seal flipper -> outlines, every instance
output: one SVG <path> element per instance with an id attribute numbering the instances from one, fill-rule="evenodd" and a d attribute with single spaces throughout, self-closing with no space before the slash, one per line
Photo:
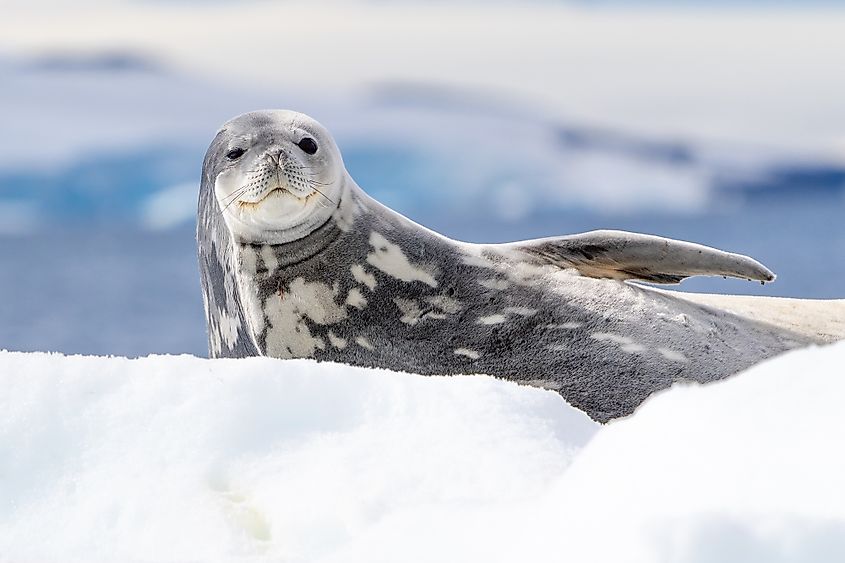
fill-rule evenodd
<path id="1" fill-rule="evenodd" d="M 610 230 L 599 230 L 575 235 L 547 238 L 504 244 L 495 246 L 521 252 L 563 268 L 574 268 L 583 276 L 624 280 L 636 280 L 662 284 L 676 284 L 688 277 L 698 275 L 723 276 L 765 282 L 773 281 L 776 277 L 770 270 L 752 258 L 697 244 L 651 235 Z"/>

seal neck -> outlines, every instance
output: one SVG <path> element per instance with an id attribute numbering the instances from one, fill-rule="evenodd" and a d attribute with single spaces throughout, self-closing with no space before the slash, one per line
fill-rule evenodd
<path id="1" fill-rule="evenodd" d="M 261 243 L 239 242 L 240 246 L 260 252 L 264 255 L 269 252 L 275 259 L 273 264 L 264 264 L 268 274 L 272 275 L 278 271 L 288 269 L 296 265 L 307 261 L 325 250 L 342 236 L 348 229 L 346 219 L 357 204 L 355 200 L 355 195 L 347 184 L 340 191 L 337 206 L 329 213 L 320 217 L 320 221 L 311 226 L 302 229 L 308 233 L 294 239 Z"/>
<path id="2" fill-rule="evenodd" d="M 324 223 L 302 238 L 278 244 L 265 244 L 249 245 L 258 250 L 263 247 L 269 248 L 276 259 L 277 267 L 286 269 L 307 261 L 322 252 L 339 238 L 343 233 L 331 216 Z"/>

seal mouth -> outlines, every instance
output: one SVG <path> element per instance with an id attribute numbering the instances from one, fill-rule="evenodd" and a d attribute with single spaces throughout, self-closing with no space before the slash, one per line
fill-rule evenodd
<path id="1" fill-rule="evenodd" d="M 262 204 L 273 196 L 278 197 L 291 197 L 303 203 L 307 203 L 315 194 L 315 191 L 303 197 L 298 196 L 287 189 L 283 187 L 276 187 L 268 192 L 258 200 L 253 202 L 238 200 L 238 206 L 242 208 L 255 208 Z"/>

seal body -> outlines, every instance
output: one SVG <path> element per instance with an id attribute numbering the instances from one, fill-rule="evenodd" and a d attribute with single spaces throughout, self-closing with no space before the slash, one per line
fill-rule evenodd
<path id="1" fill-rule="evenodd" d="M 501 245 L 480 245 L 457 242 L 418 225 L 367 196 L 344 171 L 336 148 L 320 125 L 292 112 L 262 112 L 241 116 L 223 128 L 206 156 L 200 197 L 198 225 L 199 254 L 211 357 L 268 356 L 282 358 L 308 358 L 424 374 L 488 374 L 553 390 L 600 422 L 629 414 L 653 392 L 682 380 L 705 382 L 721 379 L 771 356 L 819 339 L 663 291 L 627 282 L 632 278 L 669 284 L 699 272 L 766 280 L 774 278 L 762 265 L 744 257 L 668 239 L 608 231 Z M 291 120 L 306 127 L 330 153 L 324 166 L 340 168 L 327 174 L 335 179 L 323 198 L 301 204 L 319 206 L 321 219 L 293 236 L 276 232 L 258 236 L 227 219 L 220 187 L 220 154 L 230 147 L 231 140 L 265 128 L 289 132 Z"/>

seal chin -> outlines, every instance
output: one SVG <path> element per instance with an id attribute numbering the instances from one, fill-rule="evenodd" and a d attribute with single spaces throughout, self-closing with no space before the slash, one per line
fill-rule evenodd
<path id="1" fill-rule="evenodd" d="M 299 196 L 282 187 L 276 187 L 265 194 L 256 202 L 238 201 L 234 204 L 224 207 L 222 214 L 230 231 L 237 241 L 254 244 L 280 244 L 301 238 L 326 221 L 334 213 L 334 208 L 316 191 L 303 196 Z"/>
<path id="2" fill-rule="evenodd" d="M 251 217 L 254 222 L 268 224 L 268 226 L 282 224 L 292 221 L 301 216 L 308 210 L 310 196 L 300 197 L 281 187 L 277 187 L 268 192 L 256 202 L 240 201 L 236 203 L 240 213 L 247 217 Z"/>

